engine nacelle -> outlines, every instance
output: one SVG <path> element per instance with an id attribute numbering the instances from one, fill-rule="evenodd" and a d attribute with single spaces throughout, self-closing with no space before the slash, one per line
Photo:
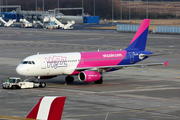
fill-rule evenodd
<path id="1" fill-rule="evenodd" d="M 101 74 L 99 72 L 93 71 L 83 71 L 79 73 L 78 76 L 79 80 L 83 82 L 91 82 L 96 81 L 101 79 Z"/>

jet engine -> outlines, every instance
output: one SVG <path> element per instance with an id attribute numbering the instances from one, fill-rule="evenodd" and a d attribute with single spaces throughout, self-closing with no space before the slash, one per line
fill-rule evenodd
<path id="1" fill-rule="evenodd" d="M 98 72 L 94 71 L 83 71 L 79 73 L 78 76 L 79 80 L 83 82 L 93 82 L 101 79 L 102 75 Z"/>

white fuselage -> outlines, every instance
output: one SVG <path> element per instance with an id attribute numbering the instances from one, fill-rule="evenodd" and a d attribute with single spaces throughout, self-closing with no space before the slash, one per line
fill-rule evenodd
<path id="1" fill-rule="evenodd" d="M 80 53 L 76 52 L 72 53 L 63 53 L 47 54 L 43 54 L 33 55 L 28 57 L 23 60 L 21 64 L 20 63 L 16 69 L 17 73 L 21 75 L 28 76 L 46 76 L 61 75 L 66 74 L 64 75 L 69 75 L 72 73 L 73 73 L 79 62 L 81 57 Z"/>

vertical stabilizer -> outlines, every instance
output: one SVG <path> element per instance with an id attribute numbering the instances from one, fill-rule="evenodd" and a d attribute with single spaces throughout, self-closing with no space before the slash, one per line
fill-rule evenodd
<path id="1" fill-rule="evenodd" d="M 145 50 L 147 38 L 148 32 L 149 27 L 150 19 L 144 19 L 141 24 L 131 42 L 127 48 L 124 50 L 131 51 L 143 51 Z"/>
<path id="2" fill-rule="evenodd" d="M 42 97 L 32 110 L 30 112 L 27 116 L 26 118 L 35 119 L 51 120 L 61 120 L 61 116 L 62 114 L 65 101 L 65 98 L 67 97 L 58 97 L 48 96 L 44 96 L 46 97 Z"/>

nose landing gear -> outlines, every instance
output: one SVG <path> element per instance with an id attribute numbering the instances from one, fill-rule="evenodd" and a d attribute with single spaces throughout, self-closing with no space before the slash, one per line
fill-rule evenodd
<path id="1" fill-rule="evenodd" d="M 40 82 L 39 85 L 39 87 L 43 88 L 46 87 L 46 83 L 44 82 Z"/>

